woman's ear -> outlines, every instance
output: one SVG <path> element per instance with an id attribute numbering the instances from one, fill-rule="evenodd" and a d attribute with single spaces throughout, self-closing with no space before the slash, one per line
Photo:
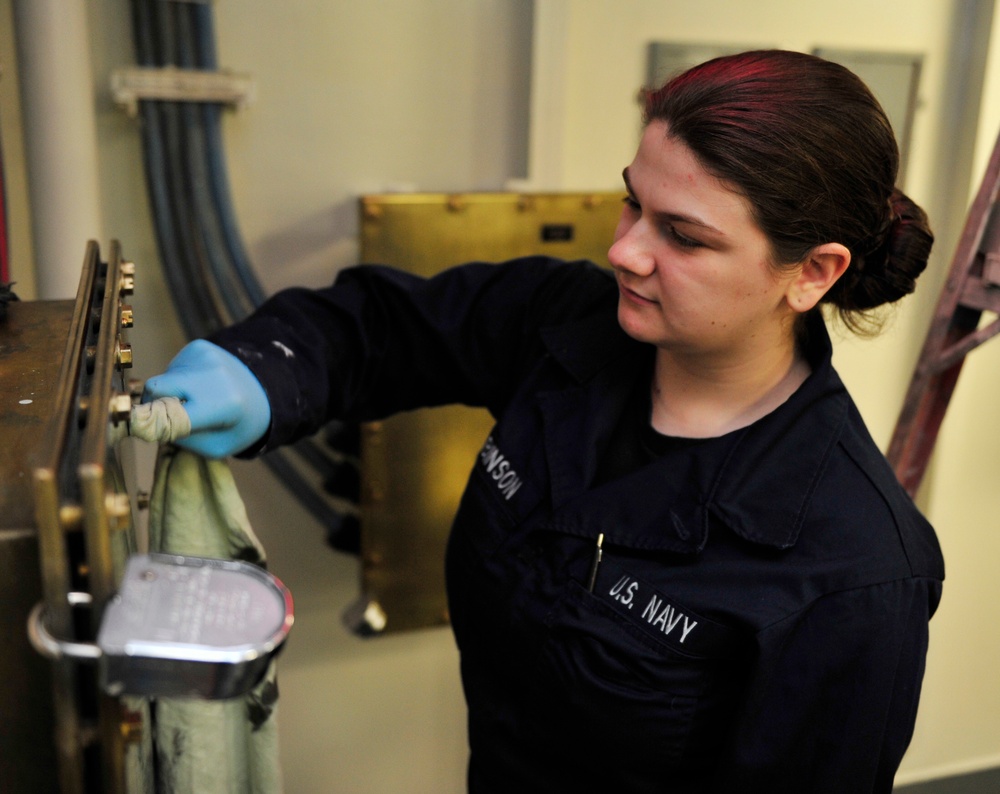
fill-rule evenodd
<path id="1" fill-rule="evenodd" d="M 791 308 L 798 312 L 806 312 L 815 307 L 821 299 L 846 270 L 851 261 L 850 251 L 841 243 L 825 243 L 812 249 L 803 262 L 799 274 L 790 282 L 786 297 Z"/>

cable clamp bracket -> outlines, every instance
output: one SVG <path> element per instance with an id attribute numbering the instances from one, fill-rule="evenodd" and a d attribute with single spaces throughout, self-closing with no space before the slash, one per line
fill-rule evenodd
<path id="1" fill-rule="evenodd" d="M 190 102 L 212 102 L 242 107 L 255 99 L 255 84 L 249 75 L 224 71 L 209 71 L 185 69 L 174 67 L 128 67 L 113 71 L 111 78 L 111 93 L 116 104 L 125 108 L 130 117 L 136 117 L 140 100 L 150 100 Z"/>

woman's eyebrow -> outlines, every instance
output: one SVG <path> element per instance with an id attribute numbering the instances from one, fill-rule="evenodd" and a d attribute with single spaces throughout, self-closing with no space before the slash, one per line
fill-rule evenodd
<path id="1" fill-rule="evenodd" d="M 685 223 L 694 225 L 714 234 L 724 237 L 726 236 L 725 232 L 709 223 L 695 216 L 678 213 L 654 211 L 650 213 L 658 220 L 673 223 Z M 623 170 L 622 175 L 628 194 L 633 197 L 635 196 L 630 180 L 628 166 Z"/>

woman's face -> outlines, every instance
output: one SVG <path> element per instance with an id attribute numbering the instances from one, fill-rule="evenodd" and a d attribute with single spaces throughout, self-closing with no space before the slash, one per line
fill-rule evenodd
<path id="1" fill-rule="evenodd" d="M 669 136 L 667 123 L 655 120 L 646 127 L 634 161 L 623 172 L 628 194 L 608 257 L 617 275 L 620 292 L 618 316 L 622 328 L 632 337 L 679 353 L 738 359 L 792 340 L 794 312 L 786 301 L 786 292 L 796 272 L 777 274 L 770 265 L 768 240 L 751 215 L 745 199 L 720 180 L 708 173 L 685 144 Z"/>

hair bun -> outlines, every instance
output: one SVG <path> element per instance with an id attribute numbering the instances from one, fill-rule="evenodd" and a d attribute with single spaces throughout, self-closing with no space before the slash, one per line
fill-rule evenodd
<path id="1" fill-rule="evenodd" d="M 917 279 L 926 267 L 934 238 L 925 212 L 897 188 L 890 197 L 891 217 L 885 230 L 871 252 L 859 256 L 847 273 L 851 275 L 841 294 L 842 308 L 865 310 L 896 301 L 914 291 Z"/>

